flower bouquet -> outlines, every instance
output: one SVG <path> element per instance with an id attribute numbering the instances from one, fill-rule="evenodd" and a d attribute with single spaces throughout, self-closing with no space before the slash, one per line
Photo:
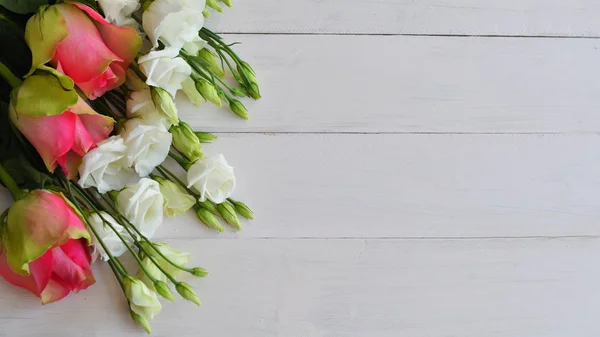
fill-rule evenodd
<path id="1" fill-rule="evenodd" d="M 222 155 L 207 157 L 203 155 L 202 144 L 216 140 L 216 136 L 193 129 L 178 117 L 174 97 L 180 90 L 197 106 L 209 101 L 221 107 L 224 101 L 233 113 L 247 120 L 248 114 L 239 97 L 260 98 L 259 86 L 253 69 L 218 35 L 202 26 L 213 10 L 222 11 L 221 4 L 232 6 L 229 0 L 95 0 L 65 1 L 33 0 L 0 0 L 0 114 L 0 181 L 10 192 L 15 202 L 0 217 L 0 275 L 11 284 L 26 289 L 48 304 L 85 289 L 96 283 L 90 265 L 97 260 L 106 262 L 122 289 L 134 321 L 150 333 L 149 320 L 161 311 L 159 297 L 175 301 L 174 290 L 185 299 L 200 306 L 200 301 L 191 286 L 180 279 L 187 274 L 202 278 L 208 274 L 203 268 L 187 266 L 191 255 L 151 240 L 165 217 L 173 217 L 193 209 L 200 221 L 210 228 L 224 232 L 223 222 L 241 231 L 240 217 L 253 219 L 252 211 L 243 203 L 231 198 L 236 185 L 234 171 Z M 137 263 L 137 270 L 128 270 L 121 261 L 122 254 L 129 254 Z M 164 164 L 168 159 L 186 172 L 180 176 Z"/>

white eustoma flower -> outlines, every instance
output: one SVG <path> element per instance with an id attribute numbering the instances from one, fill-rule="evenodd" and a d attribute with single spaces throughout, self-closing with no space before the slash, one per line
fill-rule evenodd
<path id="1" fill-rule="evenodd" d="M 204 26 L 204 16 L 201 14 L 205 6 L 205 1 L 201 0 L 154 0 L 150 6 L 143 12 L 143 27 L 155 49 L 159 46 L 159 40 L 168 47 L 172 47 L 179 51 L 186 43 L 197 40 L 199 31 Z"/>
<path id="2" fill-rule="evenodd" d="M 160 191 L 159 185 L 156 181 L 146 178 L 142 178 L 137 184 L 128 186 L 121 190 L 116 198 L 117 209 L 146 237 L 151 238 L 162 222 L 164 217 L 163 208 L 164 199 Z"/>
<path id="3" fill-rule="evenodd" d="M 142 119 L 134 118 L 129 120 L 124 124 L 120 133 L 123 138 L 126 149 L 128 166 L 133 167 L 140 176 L 144 177 L 150 174 L 156 167 L 164 162 L 169 153 L 172 141 L 172 136 L 163 124 L 146 124 Z"/>
<path id="4" fill-rule="evenodd" d="M 187 174 L 188 187 L 193 187 L 200 192 L 200 201 L 204 201 L 208 199 L 217 204 L 223 203 L 227 198 L 231 196 L 235 188 L 236 180 L 233 167 L 229 166 L 222 154 L 200 159 L 193 163 Z"/>
<path id="5" fill-rule="evenodd" d="M 105 193 L 109 191 L 121 189 L 136 176 L 135 172 L 129 166 L 127 160 L 127 149 L 121 136 L 113 136 L 103 141 L 98 143 L 96 148 L 93 149 L 85 155 L 79 168 L 80 179 L 78 183 L 82 188 L 96 187 L 100 193 Z"/>
<path id="6" fill-rule="evenodd" d="M 127 251 L 127 247 L 110 226 L 105 223 L 105 221 L 109 222 L 125 240 L 128 244 L 132 244 L 133 240 L 125 228 L 118 223 L 116 221 L 111 215 L 105 212 L 101 212 L 97 213 L 92 213 L 88 218 L 88 225 L 95 229 L 91 233 L 93 249 L 92 255 L 95 256 L 100 255 L 104 261 L 109 261 L 109 256 L 100 243 L 99 239 L 102 241 L 113 257 L 118 257 Z M 96 235 L 97 232 L 98 238 Z"/>
<path id="7" fill-rule="evenodd" d="M 129 97 L 126 104 L 126 116 L 129 118 L 137 118 L 142 120 L 146 124 L 152 125 L 153 124 L 162 124 L 167 128 L 171 127 L 171 124 L 165 115 L 158 110 L 152 98 L 150 87 L 145 89 L 132 92 Z"/>
<path id="8" fill-rule="evenodd" d="M 139 58 L 138 62 L 141 69 L 147 77 L 146 83 L 151 86 L 159 87 L 167 91 L 174 97 L 177 91 L 182 88 L 182 82 L 188 78 L 192 72 L 191 66 L 181 57 L 177 57 L 178 53 L 178 49 L 168 48 L 158 51 L 152 51 L 146 55 Z"/>
<path id="9" fill-rule="evenodd" d="M 151 290 L 141 281 L 130 276 L 126 276 L 124 280 L 124 285 L 126 297 L 129 299 L 131 311 L 146 319 L 151 319 L 161 311 L 162 307 L 155 292 Z"/>
<path id="10" fill-rule="evenodd" d="M 132 20 L 131 16 L 136 10 L 140 8 L 139 0 L 97 0 L 100 7 L 104 13 L 106 20 L 110 22 L 119 26 L 124 26 Z"/>
<path id="11" fill-rule="evenodd" d="M 206 41 L 202 39 L 198 36 L 196 36 L 192 41 L 186 42 L 183 46 L 183 48 L 187 53 L 195 56 L 198 55 L 199 51 L 204 48 L 207 44 L 207 41 Z"/>

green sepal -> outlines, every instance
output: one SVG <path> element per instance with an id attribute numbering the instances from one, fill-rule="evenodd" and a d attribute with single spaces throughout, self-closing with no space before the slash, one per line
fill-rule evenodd
<path id="1" fill-rule="evenodd" d="M 13 91 L 13 103 L 17 116 L 23 115 L 33 117 L 52 116 L 61 114 L 77 103 L 79 98 L 75 88 L 74 82 L 68 77 L 51 68 L 44 66 L 40 66 L 31 76 L 27 77 L 20 88 L 16 89 L 16 95 Z"/>
<path id="2" fill-rule="evenodd" d="M 32 67 L 27 75 L 32 74 L 38 66 L 48 63 L 54 56 L 57 46 L 68 36 L 68 29 L 66 21 L 56 6 L 50 6 L 46 5 L 40 7 L 35 15 L 31 17 L 26 26 L 25 33 L 25 39 L 32 52 Z"/>

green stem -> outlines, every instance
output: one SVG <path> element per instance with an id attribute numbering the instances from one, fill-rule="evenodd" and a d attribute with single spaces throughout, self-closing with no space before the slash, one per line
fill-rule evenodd
<path id="1" fill-rule="evenodd" d="M 188 170 L 191 163 L 182 157 L 179 156 L 172 152 L 171 153 L 170 151 L 169 156 L 173 159 L 183 168 L 187 171 Z"/>
<path id="2" fill-rule="evenodd" d="M 138 254 L 134 251 L 124 238 L 110 222 L 106 220 L 97 207 L 92 203 L 92 208 L 97 212 L 104 224 L 109 226 L 117 236 L 123 243 L 135 259 L 140 267 L 143 271 L 149 278 L 153 282 L 157 281 L 144 265 L 141 259 Z M 128 228 L 128 226 L 123 226 L 127 231 L 130 236 L 136 241 L 135 236 Z M 87 195 L 86 198 L 89 202 L 94 199 L 92 195 Z M 80 191 L 85 195 L 85 191 Z"/>
<path id="3" fill-rule="evenodd" d="M 0 163 L 0 181 L 2 181 L 6 187 L 10 192 L 14 200 L 16 200 L 23 196 L 25 193 L 22 191 L 14 180 L 2 165 Z"/>
<path id="4" fill-rule="evenodd" d="M 242 80 L 241 79 L 240 75 L 237 74 L 237 69 L 234 68 L 231 64 L 227 58 L 219 48 L 212 46 L 219 55 L 221 59 L 221 60 L 225 62 L 238 83 Z"/>
<path id="5" fill-rule="evenodd" d="M 128 275 L 127 271 L 119 260 L 113 256 L 93 226 L 89 225 L 89 221 L 87 216 L 85 212 L 76 204 L 75 204 L 79 211 L 83 216 L 89 228 L 97 239 L 109 258 L 109 261 L 113 261 L 117 267 L 121 275 Z M 97 209 L 93 203 L 79 187 L 75 184 L 75 188 L 78 193 L 93 209 L 97 211 Z M 67 181 L 67 185 L 69 193 L 73 199 L 74 197 L 71 187 L 73 184 L 69 181 Z M 98 211 L 99 216 L 102 217 Z"/>
<path id="6" fill-rule="evenodd" d="M 120 286 L 124 293 L 125 293 L 125 288 L 122 276 L 116 265 L 114 261 L 110 260 L 109 259 L 108 263 L 111 269 L 118 281 Z"/>
<path id="7" fill-rule="evenodd" d="M 12 88 L 16 88 L 20 86 L 21 85 L 23 81 L 15 75 L 14 74 L 4 63 L 0 62 L 0 76 L 2 76 L 8 83 Z"/>
<path id="8" fill-rule="evenodd" d="M 142 81 L 146 82 L 147 80 L 147 76 L 142 72 L 137 63 L 134 62 L 130 64 L 130 67 L 134 72 Z"/>

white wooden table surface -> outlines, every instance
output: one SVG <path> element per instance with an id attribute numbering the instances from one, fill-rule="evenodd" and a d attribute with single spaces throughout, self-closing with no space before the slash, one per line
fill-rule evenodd
<path id="1" fill-rule="evenodd" d="M 193 254 L 193 262 L 212 272 L 207 279 L 190 279 L 204 303 L 200 309 L 181 301 L 165 304 L 163 312 L 152 324 L 155 336 L 278 337 L 600 337 L 600 94 L 600 6 L 597 0 L 256 0 L 239 2 L 223 16 L 211 20 L 211 27 L 227 34 L 228 41 L 243 41 L 239 52 L 258 70 L 265 99 L 249 103 L 252 119 L 246 123 L 208 105 L 200 112 L 181 102 L 182 115 L 197 129 L 220 132 L 220 139 L 206 151 L 224 153 L 237 170 L 240 185 L 236 195 L 256 209 L 257 221 L 245 224 L 244 232 L 216 234 L 207 230 L 190 215 L 164 224 L 159 238 Z M 94 268 L 99 282 L 87 291 L 45 308 L 34 298 L 0 280 L 0 336 L 143 336 L 142 332 L 131 323 L 117 285 L 106 265 Z"/>

